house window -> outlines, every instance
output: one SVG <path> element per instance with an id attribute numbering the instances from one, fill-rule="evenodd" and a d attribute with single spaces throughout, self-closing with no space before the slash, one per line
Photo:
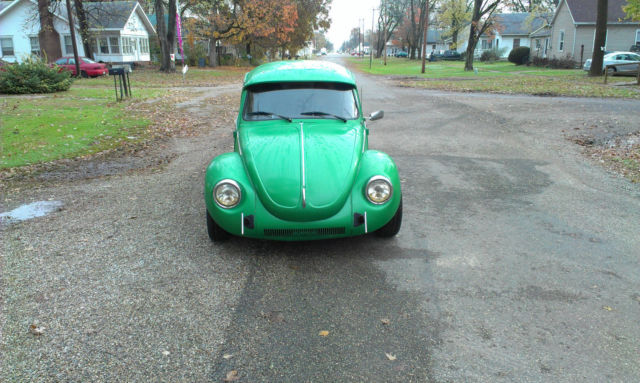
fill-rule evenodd
<path id="1" fill-rule="evenodd" d="M 536 39 L 535 41 L 536 50 L 540 50 L 541 46 L 541 44 L 540 39 Z"/>
<path id="2" fill-rule="evenodd" d="M 131 45 L 131 41 L 130 38 L 126 37 L 123 37 L 122 40 L 122 53 L 125 54 L 132 54 L 133 50 Z"/>
<path id="3" fill-rule="evenodd" d="M 513 47 L 514 49 L 520 47 L 520 39 L 518 38 L 519 39 L 514 39 L 513 42 Z"/>
<path id="4" fill-rule="evenodd" d="M 491 49 L 492 47 L 492 41 L 484 40 L 483 38 L 482 43 L 482 49 L 484 50 Z"/>
<path id="5" fill-rule="evenodd" d="M 149 52 L 149 43 L 147 38 L 141 38 L 140 41 L 140 52 L 143 53 L 148 54 Z"/>
<path id="6" fill-rule="evenodd" d="M 560 31 L 559 34 L 559 41 L 558 48 L 559 52 L 562 52 L 564 49 L 564 43 L 565 33 L 564 31 Z"/>
<path id="7" fill-rule="evenodd" d="M 14 50 L 13 41 L 12 37 L 3 37 L 1 38 L 0 39 L 0 47 L 2 54 L 2 56 L 14 56 Z"/>
<path id="8" fill-rule="evenodd" d="M 639 28 L 636 32 L 635 43 L 635 45 L 639 45 L 640 43 L 640 30 Z"/>
<path id="9" fill-rule="evenodd" d="M 101 54 L 109 54 L 109 47 L 108 43 L 107 38 L 100 38 L 99 41 L 99 49 Z"/>
<path id="10" fill-rule="evenodd" d="M 39 39 L 37 36 L 30 36 L 29 39 L 30 40 L 31 52 L 32 55 L 40 57 L 41 56 L 41 52 L 40 48 Z"/>
<path id="11" fill-rule="evenodd" d="M 97 39 L 95 38 L 91 38 L 90 41 L 90 47 L 93 54 L 97 54 L 98 52 Z"/>
<path id="12" fill-rule="evenodd" d="M 68 55 L 72 55 L 73 53 L 73 46 L 72 42 L 71 37 L 70 35 L 66 35 L 65 37 L 64 35 L 64 45 L 65 53 Z"/>
<path id="13" fill-rule="evenodd" d="M 111 49 L 111 53 L 114 54 L 120 54 L 119 39 L 118 37 L 109 37 L 109 41 Z"/>

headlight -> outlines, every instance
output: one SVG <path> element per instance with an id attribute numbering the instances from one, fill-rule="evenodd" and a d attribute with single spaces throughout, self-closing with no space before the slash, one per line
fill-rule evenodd
<path id="1" fill-rule="evenodd" d="M 382 204 L 388 201 L 392 194 L 393 189 L 391 183 L 388 178 L 381 176 L 373 176 L 368 182 L 366 189 L 366 196 L 371 203 L 378 204 Z"/>
<path id="2" fill-rule="evenodd" d="M 226 179 L 221 181 L 216 184 L 213 190 L 213 195 L 214 199 L 219 206 L 226 209 L 231 208 L 237 205 L 240 201 L 241 197 L 241 193 L 239 185 L 235 181 L 228 179 Z"/>

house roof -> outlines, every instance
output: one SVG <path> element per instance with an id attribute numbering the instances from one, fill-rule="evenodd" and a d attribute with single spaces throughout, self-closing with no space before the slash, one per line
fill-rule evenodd
<path id="1" fill-rule="evenodd" d="M 101 29 L 121 29 L 125 26 L 138 2 L 130 1 L 115 1 L 113 2 L 83 2 L 83 6 L 88 16 L 89 28 Z"/>
<path id="2" fill-rule="evenodd" d="M 531 13 L 502 13 L 495 16 L 495 17 L 499 32 L 502 35 L 527 35 L 543 26 L 545 22 L 545 18 L 541 16 L 536 16 L 530 23 L 526 23 Z"/>
<path id="3" fill-rule="evenodd" d="M 597 0 L 564 0 L 568 6 L 575 23 L 591 23 L 595 24 L 597 11 Z M 627 16 L 621 8 L 627 4 L 627 0 L 608 0 L 607 22 L 612 23 L 625 21 Z"/>
<path id="4" fill-rule="evenodd" d="M 546 25 L 534 31 L 534 32 L 529 36 L 533 38 L 542 37 L 547 37 L 551 35 L 551 29 L 549 25 Z"/>
<path id="5" fill-rule="evenodd" d="M 5 8 L 9 6 L 12 2 L 13 1 L 0 1 L 0 12 Z"/>

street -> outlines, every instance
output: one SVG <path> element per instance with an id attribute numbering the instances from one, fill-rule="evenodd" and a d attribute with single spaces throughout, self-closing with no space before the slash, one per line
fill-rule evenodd
<path id="1" fill-rule="evenodd" d="M 164 150 L 171 161 L 157 166 L 88 179 L 22 182 L 3 191 L 1 212 L 35 201 L 62 201 L 63 208 L 42 218 L 1 225 L 1 381 L 177 381 L 306 382 L 504 382 L 637 381 L 640 366 L 640 186 L 608 172 L 581 154 L 579 147 L 564 137 L 593 124 L 612 130 L 640 126 L 639 103 L 635 100 L 559 98 L 428 91 L 395 86 L 391 79 L 357 74 L 365 115 L 382 108 L 385 119 L 369 123 L 369 147 L 391 154 L 400 169 L 404 208 L 403 226 L 397 237 L 385 240 L 373 236 L 316 242 L 282 243 L 237 238 L 215 245 L 207 238 L 202 191 L 204 170 L 213 156 L 233 150 L 232 126 L 214 127 L 199 137 L 174 138 Z M 222 94 L 239 94 L 239 84 L 209 91 L 183 110 L 215 120 L 208 101 Z M 41 336 L 28 332 L 31 323 L 43 327 Z"/>

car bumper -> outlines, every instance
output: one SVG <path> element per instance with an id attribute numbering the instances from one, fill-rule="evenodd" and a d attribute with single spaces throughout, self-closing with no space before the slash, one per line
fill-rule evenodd
<path id="1" fill-rule="evenodd" d="M 381 158 L 390 158 L 380 152 L 368 151 L 368 157 L 378 159 L 378 162 L 364 159 L 361 168 L 364 174 L 358 176 L 350 193 L 340 211 L 325 220 L 304 221 L 304 217 L 300 217 L 301 221 L 292 221 L 284 220 L 274 215 L 262 204 L 245 173 L 241 160 L 234 152 L 223 155 L 214 160 L 207 171 L 205 178 L 204 197 L 209 216 L 224 230 L 235 236 L 284 241 L 293 241 L 314 240 L 355 236 L 366 234 L 378 230 L 392 219 L 400 205 L 401 195 L 400 181 L 394 164 L 384 167 Z M 366 199 L 363 191 L 372 174 L 382 174 L 389 178 L 393 186 L 393 193 L 388 202 L 381 205 L 374 205 Z M 213 188 L 218 181 L 227 178 L 234 179 L 241 188 L 242 199 L 236 207 L 224 209 L 216 204 L 212 194 Z M 376 164 L 381 166 L 367 165 L 367 162 Z M 384 172 L 382 168 L 389 171 Z"/>
<path id="2" fill-rule="evenodd" d="M 96 76 L 100 76 L 105 75 L 108 73 L 108 69 L 104 68 L 106 69 L 85 70 L 88 76 L 92 76 L 92 77 Z"/>

